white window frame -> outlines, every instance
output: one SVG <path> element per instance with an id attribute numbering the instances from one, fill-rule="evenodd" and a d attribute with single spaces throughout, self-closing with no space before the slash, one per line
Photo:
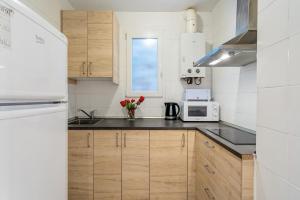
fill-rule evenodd
<path id="1" fill-rule="evenodd" d="M 152 33 L 146 32 L 148 33 L 126 33 L 127 47 L 127 66 L 126 89 L 126 96 L 129 97 L 137 97 L 141 96 L 150 97 L 162 97 L 162 37 L 160 33 L 156 33 L 150 32 Z M 136 39 L 134 38 L 149 39 L 158 39 L 158 50 L 158 75 L 157 73 L 158 79 L 158 90 L 155 92 L 136 92 L 132 91 L 132 39 Z"/>

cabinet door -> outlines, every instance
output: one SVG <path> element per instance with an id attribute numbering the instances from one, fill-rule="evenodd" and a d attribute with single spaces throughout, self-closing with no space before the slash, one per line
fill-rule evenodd
<path id="1" fill-rule="evenodd" d="M 123 144 L 122 155 L 122 200 L 149 200 L 149 130 L 135 130 L 133 131 L 122 131 Z"/>
<path id="2" fill-rule="evenodd" d="M 122 151 L 121 142 L 121 131 L 117 130 L 103 130 L 99 131 L 94 131 L 94 200 L 121 200 L 121 149 Z"/>
<path id="3" fill-rule="evenodd" d="M 196 150 L 195 148 L 196 146 L 195 142 L 196 142 L 195 138 L 196 136 L 196 132 L 195 130 L 191 130 L 189 131 L 188 132 L 188 200 L 196 200 Z"/>
<path id="4" fill-rule="evenodd" d="M 113 13 L 110 11 L 89 11 L 88 14 L 88 77 L 112 77 L 113 63 L 113 19 L 112 21 Z"/>
<path id="5" fill-rule="evenodd" d="M 160 131 L 150 131 L 150 199 L 153 200 L 183 200 L 187 199 L 187 134 L 186 130 L 182 130 L 177 131 L 173 130 L 162 130 Z"/>
<path id="6" fill-rule="evenodd" d="M 87 11 L 62 11 L 62 29 L 63 33 L 67 36 L 69 44 L 68 45 L 68 77 L 72 78 L 81 77 L 87 77 L 87 37 L 88 37 L 87 30 Z"/>
<path id="7" fill-rule="evenodd" d="M 93 131 L 72 131 L 74 130 L 68 132 L 68 140 L 69 144 L 68 149 L 68 192 L 69 200 L 93 200 Z"/>

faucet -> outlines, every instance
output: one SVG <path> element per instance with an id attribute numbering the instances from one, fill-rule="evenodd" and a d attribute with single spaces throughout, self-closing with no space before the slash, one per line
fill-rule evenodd
<path id="1" fill-rule="evenodd" d="M 86 116 L 92 120 L 95 119 L 95 114 L 96 110 L 93 110 L 88 113 L 84 110 L 82 109 L 78 109 L 79 112 L 83 112 Z"/>

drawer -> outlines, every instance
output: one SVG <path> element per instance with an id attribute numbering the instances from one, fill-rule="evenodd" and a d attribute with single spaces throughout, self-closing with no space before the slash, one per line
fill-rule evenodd
<path id="1" fill-rule="evenodd" d="M 217 144 L 202 134 L 201 133 L 196 135 L 197 136 L 197 140 L 198 144 L 196 145 L 197 147 L 196 153 L 199 154 L 207 160 L 214 166 L 215 166 L 215 160 Z"/>
<path id="2" fill-rule="evenodd" d="M 242 182 L 241 184 L 242 178 L 242 160 L 237 157 L 222 147 L 219 146 L 219 148 L 216 148 L 216 152 L 215 161 L 216 169 L 219 174 L 222 174 L 223 177 L 226 178 L 226 182 L 230 190 L 229 191 L 229 196 L 230 194 L 232 200 L 239 199 L 240 199 L 241 193 L 241 188 Z"/>
<path id="3" fill-rule="evenodd" d="M 197 167 L 198 173 L 198 178 L 201 183 L 208 188 L 209 188 L 209 192 L 216 198 L 214 199 L 227 200 L 232 200 L 230 197 L 230 189 L 226 180 L 219 171 L 215 170 L 217 169 L 211 165 L 211 163 L 204 158 L 200 158 L 201 162 L 202 163 L 198 163 L 198 169 Z M 212 195 L 207 195 L 210 196 Z"/>
<path id="4" fill-rule="evenodd" d="M 197 154 L 197 173 L 204 174 L 199 177 L 201 181 L 208 185 L 212 194 L 214 194 L 216 199 L 222 198 L 220 199 L 241 200 L 242 163 L 241 159 L 237 157 L 233 154 L 227 150 L 204 135 L 200 133 L 197 139 L 198 144 L 197 145 L 198 150 Z M 205 176 L 201 179 L 201 176 Z"/>

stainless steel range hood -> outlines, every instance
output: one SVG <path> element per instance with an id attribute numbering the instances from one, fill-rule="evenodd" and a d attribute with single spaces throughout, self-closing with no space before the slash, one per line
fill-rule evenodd
<path id="1" fill-rule="evenodd" d="M 232 39 L 220 46 L 214 49 L 208 53 L 194 64 L 194 67 L 238 67 L 247 65 L 256 61 L 257 43 L 257 0 L 237 0 L 237 5 L 236 28 L 236 36 Z"/>

